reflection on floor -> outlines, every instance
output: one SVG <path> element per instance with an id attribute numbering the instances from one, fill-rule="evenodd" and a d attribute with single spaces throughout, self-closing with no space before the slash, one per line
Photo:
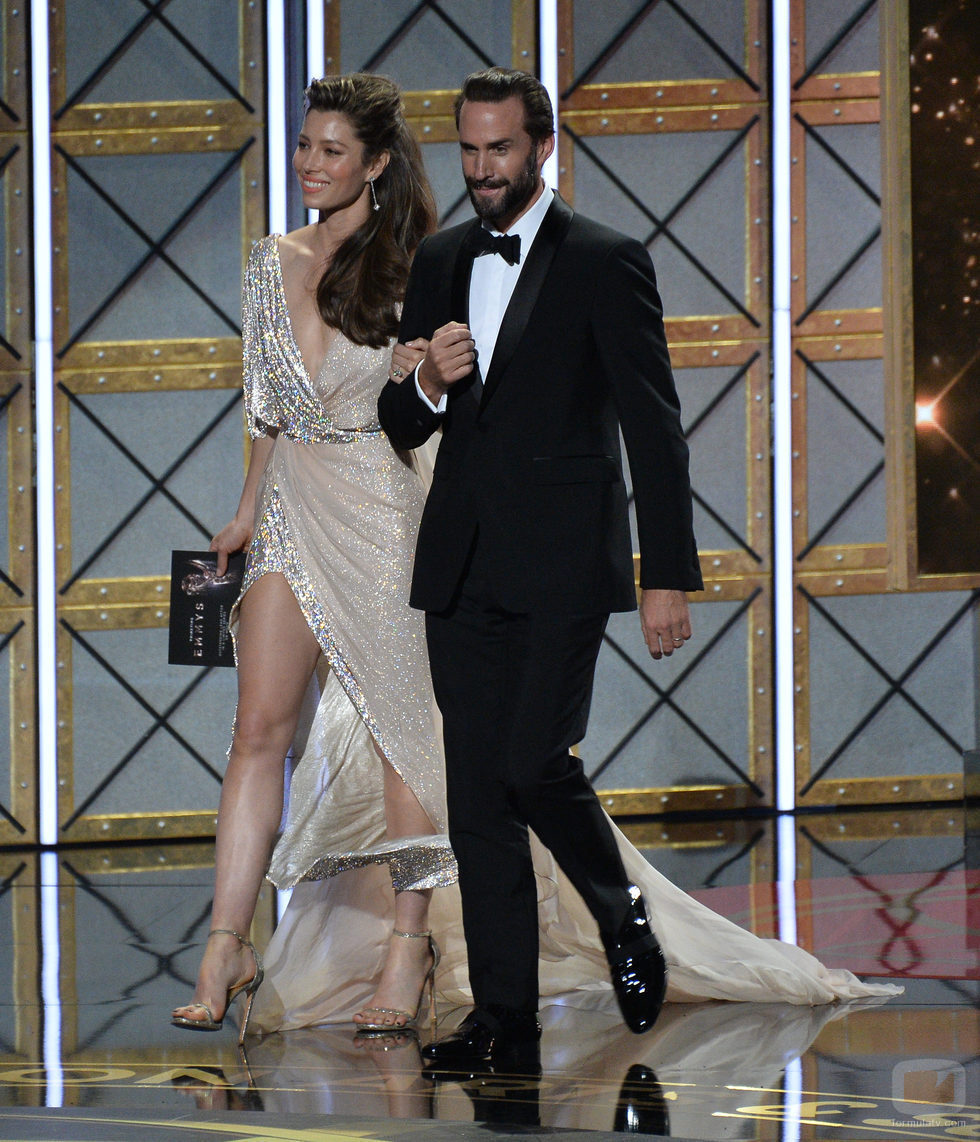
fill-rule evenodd
<path id="1" fill-rule="evenodd" d="M 955 808 L 803 817 L 796 821 L 797 879 L 794 886 L 774 883 L 776 823 L 757 820 L 637 824 L 628 831 L 659 869 L 717 910 L 764 935 L 795 932 L 797 940 L 830 964 L 905 983 L 905 995 L 889 1001 L 810 1010 L 773 1005 L 712 1004 L 668 1006 L 649 1035 L 636 1037 L 624 1029 L 608 994 L 574 994 L 544 1009 L 541 1067 L 516 1073 L 481 1067 L 447 1082 L 423 1076 L 416 1039 L 406 1036 L 358 1044 L 348 1027 L 321 1028 L 270 1036 L 239 1053 L 231 1024 L 215 1035 L 187 1035 L 169 1027 L 169 1006 L 189 995 L 210 899 L 210 845 L 0 853 L 0 1136 L 4 1139 L 192 1139 L 484 1138 L 520 1134 L 600 1137 L 617 1133 L 695 1139 L 980 1138 L 980 955 L 980 861 L 963 812 Z M 271 901 L 265 900 L 256 938 L 266 938 Z M 439 1020 L 447 1028 L 460 1013 L 444 1011 Z"/>

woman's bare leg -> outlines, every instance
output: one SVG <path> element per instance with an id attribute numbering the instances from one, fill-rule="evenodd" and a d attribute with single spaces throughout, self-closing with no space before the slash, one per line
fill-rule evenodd
<path id="1" fill-rule="evenodd" d="M 436 1084 L 422 1077 L 422 1062 L 419 1051 L 419 1040 L 411 1030 L 395 1028 L 369 1037 L 354 1036 L 355 1049 L 368 1054 L 376 1067 L 385 1091 L 388 1117 L 398 1119 L 425 1119 L 434 1117 L 434 1096 Z"/>
<path id="2" fill-rule="evenodd" d="M 428 939 L 407 939 L 393 935 L 390 941 L 385 966 L 376 992 L 366 1007 L 383 1008 L 414 1014 L 426 975 L 433 962 Z M 435 831 L 427 815 L 413 792 L 386 760 L 382 758 L 387 835 L 391 840 L 412 836 L 431 835 Z M 394 929 L 408 933 L 421 933 L 428 929 L 428 910 L 431 890 L 416 891 L 411 890 L 395 893 Z M 354 1015 L 354 1024 L 382 1024 L 396 1028 L 405 1024 L 406 1016 L 365 1010 Z"/>
<path id="3" fill-rule="evenodd" d="M 220 797 L 215 863 L 215 889 L 210 929 L 231 929 L 247 937 L 282 810 L 284 758 L 292 742 L 305 693 L 321 650 L 284 576 L 269 573 L 259 578 L 242 599 L 238 640 L 238 707 L 234 737 Z M 223 1017 L 228 988 L 249 979 L 255 974 L 252 954 L 231 935 L 221 934 L 207 940 L 192 1004 L 174 1012 L 197 1021 L 205 1017 L 199 1004 L 206 1004 L 216 1021 Z"/>

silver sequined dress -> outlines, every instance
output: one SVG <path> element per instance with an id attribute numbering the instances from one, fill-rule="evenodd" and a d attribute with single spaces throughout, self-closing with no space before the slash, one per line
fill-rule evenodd
<path id="1" fill-rule="evenodd" d="M 243 296 L 243 371 L 246 424 L 253 437 L 278 431 L 258 492 L 254 534 L 247 561 L 243 595 L 260 576 L 274 571 L 284 574 L 322 650 L 314 703 L 310 701 L 295 744 L 283 830 L 267 874 L 279 888 L 324 879 L 370 864 L 386 864 L 396 889 L 437 887 L 455 881 L 455 864 L 446 834 L 442 760 L 424 642 L 424 617 L 408 607 L 412 554 L 425 491 L 417 472 L 394 451 L 377 422 L 377 397 L 387 378 L 390 351 L 356 345 L 337 332 L 315 377 L 309 376 L 292 333 L 283 287 L 277 235 L 270 235 L 254 245 L 246 271 Z M 381 765 L 374 742 L 415 793 L 434 826 L 436 835 L 390 842 L 386 837 Z M 237 629 L 238 607 L 232 614 L 232 631 Z"/>

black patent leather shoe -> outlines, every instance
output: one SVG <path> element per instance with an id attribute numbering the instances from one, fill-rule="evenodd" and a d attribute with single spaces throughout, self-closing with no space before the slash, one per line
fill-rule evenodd
<path id="1" fill-rule="evenodd" d="M 670 1132 L 669 1112 L 664 1092 L 654 1072 L 647 1066 L 635 1063 L 629 1069 L 622 1085 L 615 1113 L 613 1129 L 615 1133 L 631 1133 L 645 1135 L 668 1136 Z"/>
<path id="2" fill-rule="evenodd" d="M 492 1097 L 498 1097 L 508 1084 L 515 1084 L 523 1099 L 525 1093 L 535 1088 L 531 1085 L 539 1081 L 542 1074 L 539 1042 L 526 1042 L 517 1044 L 509 1044 L 495 1051 L 492 1059 L 460 1059 L 450 1062 L 426 1061 L 421 1073 L 424 1079 L 437 1083 L 450 1082 L 462 1084 L 471 1098 L 478 1096 L 485 1098 L 489 1092 Z"/>
<path id="3" fill-rule="evenodd" d="M 631 887 L 629 891 L 631 903 L 626 918 L 615 936 L 603 936 L 612 982 L 625 1023 L 634 1033 L 642 1033 L 652 1028 L 661 1010 L 667 986 L 667 966 L 662 950 L 648 923 L 642 896 L 637 888 Z"/>
<path id="4" fill-rule="evenodd" d="M 467 1016 L 455 1030 L 446 1036 L 423 1047 L 421 1053 L 423 1058 L 450 1070 L 465 1069 L 465 1064 L 487 1059 L 500 1060 L 512 1055 L 516 1057 L 528 1048 L 536 1051 L 541 1032 L 540 1025 L 533 1014 L 517 1013 L 505 1022 L 484 1009 L 478 1008 Z"/>
<path id="5" fill-rule="evenodd" d="M 466 1077 L 462 1082 L 462 1089 L 472 1102 L 474 1121 L 496 1126 L 541 1127 L 540 1104 L 541 1068 L 537 1052 L 537 1044 L 533 1044 L 534 1059 L 504 1064 L 497 1061 L 477 1064 L 485 1070 Z"/>

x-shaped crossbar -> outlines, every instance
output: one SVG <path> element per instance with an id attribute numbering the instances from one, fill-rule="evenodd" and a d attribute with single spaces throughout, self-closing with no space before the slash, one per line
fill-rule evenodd
<path id="1" fill-rule="evenodd" d="M 125 691 L 152 718 L 152 723 L 116 764 L 107 772 L 96 786 L 75 808 L 60 828 L 65 832 L 97 799 L 159 730 L 165 730 L 219 785 L 222 777 L 182 734 L 171 725 L 169 720 L 197 688 L 214 667 L 205 667 L 195 673 L 191 680 L 163 710 L 158 710 L 73 626 L 62 617 L 60 624 L 68 633 Z"/>
<path id="2" fill-rule="evenodd" d="M 62 381 L 56 386 L 67 396 L 73 407 L 77 409 L 131 462 L 150 483 L 150 487 L 94 550 L 74 571 L 58 591 L 63 596 L 125 529 L 155 495 L 161 494 L 205 537 L 210 538 L 211 532 L 166 486 L 167 482 L 229 413 L 239 405 L 242 395 L 236 390 L 234 394 L 164 471 L 158 477 L 87 407 L 77 394 L 71 392 Z"/>
<path id="3" fill-rule="evenodd" d="M 162 14 L 172 0 L 139 0 L 148 11 L 119 42 L 113 47 L 67 99 L 53 114 L 53 119 L 57 121 L 86 96 L 112 67 L 129 49 L 150 25 L 155 22 L 165 29 L 208 73 L 221 87 L 249 113 L 253 112 L 254 108 L 241 92 L 215 67 L 177 27 Z"/>
<path id="4" fill-rule="evenodd" d="M 666 215 L 659 217 L 616 173 L 567 123 L 562 128 L 586 156 L 653 225 L 653 229 L 643 241 L 648 247 L 661 235 L 672 244 L 725 299 L 755 327 L 760 327 L 761 323 L 746 306 L 670 228 L 670 224 L 703 186 L 724 161 L 736 150 L 760 119 L 754 115 L 709 165 Z"/>
<path id="5" fill-rule="evenodd" d="M 593 783 L 610 766 L 626 747 L 662 708 L 668 708 L 742 781 L 759 797 L 763 796 L 763 791 L 734 759 L 683 710 L 674 697 L 675 692 L 683 685 L 727 634 L 743 617 L 761 592 L 758 586 L 733 612 L 679 673 L 669 686 L 661 686 L 636 664 L 631 656 L 607 633 L 603 640 L 656 695 L 656 699 L 646 712 L 614 746 L 603 760 L 588 776 Z"/>
<path id="6" fill-rule="evenodd" d="M 808 542 L 796 555 L 797 561 L 801 561 L 815 548 L 882 473 L 884 469 L 884 460 L 880 459 L 842 502 L 820 528 L 810 534 Z M 796 354 L 828 390 L 873 438 L 879 445 L 884 446 L 884 435 L 843 392 L 815 362 L 811 360 L 797 348 Z"/>
<path id="7" fill-rule="evenodd" d="M 12 629 L 0 635 L 0 656 L 4 652 L 13 639 L 25 625 L 24 620 L 18 620 Z M 0 816 L 21 834 L 25 834 L 27 830 L 0 801 Z M 8 878 L 2 887 L 6 890 L 12 878 Z"/>
<path id="8" fill-rule="evenodd" d="M 877 898 L 879 905 L 874 912 L 890 932 L 879 953 L 879 963 L 892 975 L 907 975 L 926 960 L 920 944 L 910 935 L 921 914 L 917 899 L 942 884 L 953 870 L 965 862 L 961 856 L 934 871 L 929 881 L 911 892 L 899 898 L 886 888 L 876 884 L 870 876 L 860 871 L 854 863 L 824 844 L 803 825 L 801 832 L 813 847 L 827 859 L 843 868 L 853 882 Z M 904 964 L 893 963 L 894 950 L 900 944 L 904 944 L 910 955 Z M 905 914 L 900 920 L 895 914 L 900 908 Z"/>
<path id="9" fill-rule="evenodd" d="M 461 26 L 446 13 L 439 3 L 434 0 L 421 0 L 406 15 L 369 58 L 364 63 L 359 70 L 366 72 L 375 71 L 392 49 L 399 43 L 427 12 L 433 12 L 487 68 L 493 66 L 494 62 Z"/>
<path id="10" fill-rule="evenodd" d="M 877 658 L 833 614 L 802 586 L 798 584 L 797 589 L 806 601 L 829 625 L 872 669 L 886 684 L 885 691 L 853 728 L 849 731 L 827 758 L 812 772 L 809 779 L 800 790 L 800 796 L 805 796 L 894 697 L 902 698 L 941 739 L 960 756 L 965 748 L 905 689 L 905 684 L 962 619 L 973 610 L 980 596 L 980 589 L 971 593 L 907 667 L 896 676 L 887 671 Z"/>
<path id="11" fill-rule="evenodd" d="M 0 398 L 0 416 L 4 415 L 6 410 L 13 398 L 23 387 L 21 383 L 17 382 L 9 391 Z M 0 568 L 0 582 L 3 583 L 19 597 L 23 597 L 24 592 L 2 568 Z M 0 649 L 7 644 L 4 642 L 0 644 Z"/>
<path id="12" fill-rule="evenodd" d="M 817 293 L 793 323 L 799 327 L 813 312 L 817 311 L 822 303 L 881 236 L 881 224 L 875 226 L 859 245 Z M 825 140 L 821 134 L 797 112 L 794 117 L 802 126 L 808 138 L 815 142 L 876 207 L 881 208 L 881 197 L 840 154 Z"/>
<path id="13" fill-rule="evenodd" d="M 749 358 L 726 382 L 702 410 L 685 428 L 685 436 L 690 441 L 702 425 L 743 379 L 751 367 L 760 358 L 760 353 L 757 349 Z M 763 562 L 763 557 L 751 546 L 743 535 L 713 507 L 696 489 L 692 489 L 692 497 L 704 513 L 709 516 L 735 543 L 742 550 L 759 565 Z M 631 491 L 628 498 L 631 505 L 634 500 L 634 495 Z"/>
<path id="14" fill-rule="evenodd" d="M 589 82 L 599 70 L 631 36 L 661 0 L 647 0 L 617 31 L 562 94 L 561 98 L 565 100 L 579 87 Z M 729 53 L 675 0 L 663 0 L 664 5 L 673 10 L 729 69 L 755 92 L 760 90 L 759 85 Z"/>
<path id="15" fill-rule="evenodd" d="M 77 869 L 66 859 L 61 861 L 61 867 L 73 880 L 76 887 L 103 909 L 123 929 L 128 938 L 121 942 L 152 961 L 153 967 L 147 974 L 126 984 L 117 996 L 119 1001 L 131 1001 L 137 999 L 141 989 L 156 980 L 169 978 L 182 986 L 192 986 L 193 982 L 182 977 L 174 966 L 174 962 L 185 948 L 181 945 L 171 946 L 165 951 L 157 951 L 150 946 L 153 942 L 151 936 L 132 921 L 128 914 L 88 877 Z M 118 1011 L 113 1009 L 102 1023 L 94 1027 L 87 1037 L 76 1044 L 76 1053 L 102 1042 L 102 1037 L 119 1019 Z"/>
<path id="16" fill-rule="evenodd" d="M 148 247 L 147 252 L 75 331 L 55 355 L 61 359 L 101 317 L 133 281 L 156 259 L 163 261 L 222 321 L 236 336 L 240 336 L 240 327 L 174 260 L 166 251 L 166 247 L 228 176 L 240 163 L 243 156 L 255 141 L 254 136 L 246 140 L 228 159 L 158 240 L 153 239 L 97 182 L 77 159 L 56 143 L 54 149 L 68 165 Z"/>
<path id="17" fill-rule="evenodd" d="M 833 54 L 854 29 L 877 4 L 879 0 L 864 0 L 860 7 L 831 35 L 825 45 L 816 54 L 801 76 L 794 81 L 793 88 L 798 91 L 819 69 Z"/>

